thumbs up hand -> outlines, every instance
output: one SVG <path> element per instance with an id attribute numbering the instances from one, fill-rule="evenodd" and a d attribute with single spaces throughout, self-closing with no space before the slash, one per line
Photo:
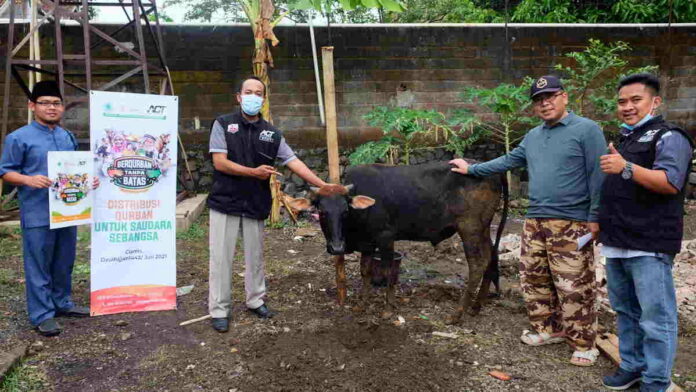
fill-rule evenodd
<path id="1" fill-rule="evenodd" d="M 600 166 L 602 171 L 607 174 L 618 174 L 622 172 L 626 166 L 626 162 L 619 152 L 616 149 L 613 145 L 613 143 L 610 143 L 608 148 L 609 154 L 603 155 L 600 158 Z"/>

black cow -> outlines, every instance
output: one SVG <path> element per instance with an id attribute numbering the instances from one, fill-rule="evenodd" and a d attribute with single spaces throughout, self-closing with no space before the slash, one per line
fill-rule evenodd
<path id="1" fill-rule="evenodd" d="M 347 170 L 345 180 L 348 186 L 332 185 L 313 189 L 314 200 L 294 199 L 291 203 L 296 209 L 307 210 L 313 204 L 319 212 L 321 227 L 326 239 L 328 254 L 337 255 L 361 251 L 361 273 L 363 280 L 363 298 L 368 298 L 370 277 L 374 284 L 387 283 L 386 301 L 389 307 L 395 306 L 394 287 L 398 279 L 398 265 L 393 264 L 394 242 L 399 240 L 428 241 L 435 245 L 457 233 L 461 236 L 469 268 L 468 287 L 463 294 L 453 320 L 459 320 L 463 312 L 471 306 L 469 313 L 475 316 L 480 310 L 482 300 L 487 296 L 490 283 L 498 284 L 497 250 L 507 215 L 508 191 L 504 175 L 477 178 L 452 172 L 450 165 L 443 161 L 420 165 L 404 166 L 367 165 L 351 167 Z M 491 244 L 490 227 L 502 193 L 505 197 L 501 224 L 497 231 L 495 245 Z M 372 255 L 379 251 L 381 262 L 377 268 L 372 268 Z M 483 282 L 475 304 L 470 304 L 483 277 Z"/>

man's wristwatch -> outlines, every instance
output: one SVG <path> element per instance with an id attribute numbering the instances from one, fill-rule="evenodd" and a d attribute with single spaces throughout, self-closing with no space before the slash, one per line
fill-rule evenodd
<path id="1" fill-rule="evenodd" d="M 626 161 L 625 167 L 621 173 L 621 177 L 625 180 L 630 180 L 633 176 L 633 164 L 630 162 Z"/>

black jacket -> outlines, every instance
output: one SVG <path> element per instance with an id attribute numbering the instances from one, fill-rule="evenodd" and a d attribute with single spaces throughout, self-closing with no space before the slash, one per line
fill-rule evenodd
<path id="1" fill-rule="evenodd" d="M 225 131 L 225 138 L 227 145 L 227 159 L 243 166 L 254 168 L 260 165 L 273 165 L 275 161 L 282 138 L 281 132 L 262 118 L 253 123 L 248 122 L 239 112 L 219 116 L 216 120 Z M 212 189 L 208 199 L 209 208 L 228 215 L 233 215 L 262 220 L 267 218 L 270 212 L 271 204 L 271 196 L 269 180 L 261 180 L 251 177 L 230 175 L 214 169 Z"/>
<path id="2" fill-rule="evenodd" d="M 677 195 L 660 194 L 653 192 L 638 184 L 633 179 L 625 180 L 619 174 L 607 175 L 602 187 L 599 215 L 600 233 L 600 242 L 609 246 L 658 253 L 675 254 L 680 251 L 683 232 L 683 207 L 685 192 L 685 185 Z M 686 132 L 657 116 L 636 129 L 630 135 L 621 138 L 617 149 L 624 159 L 647 169 L 652 169 L 656 153 L 656 145 L 665 132 L 669 131 L 682 133 L 689 141 L 693 149 L 694 142 Z M 689 180 L 687 172 L 685 183 Z"/>

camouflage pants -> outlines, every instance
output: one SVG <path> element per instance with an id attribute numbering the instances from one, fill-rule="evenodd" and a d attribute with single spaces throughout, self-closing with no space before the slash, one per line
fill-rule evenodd
<path id="1" fill-rule="evenodd" d="M 577 249 L 577 239 L 590 231 L 585 222 L 558 219 L 530 218 L 525 221 L 523 233 L 520 266 L 521 287 L 525 301 L 530 322 L 535 331 L 551 333 L 564 332 L 572 345 L 578 349 L 589 349 L 594 347 L 596 332 L 596 314 L 595 307 L 596 289 L 593 247 L 589 244 L 579 251 Z"/>

